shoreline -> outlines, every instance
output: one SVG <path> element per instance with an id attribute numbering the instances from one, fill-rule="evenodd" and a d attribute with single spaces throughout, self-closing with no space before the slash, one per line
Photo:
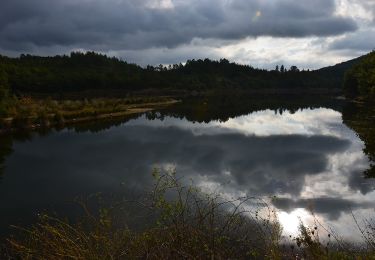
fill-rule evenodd
<path id="1" fill-rule="evenodd" d="M 31 131 L 39 129 L 49 129 L 56 126 L 60 126 L 64 127 L 68 125 L 98 120 L 102 120 L 112 118 L 118 118 L 136 114 L 141 114 L 147 112 L 152 111 L 159 108 L 163 108 L 180 102 L 182 100 L 172 99 L 171 100 L 158 102 L 142 103 L 129 105 L 125 110 L 121 111 L 114 112 L 108 113 L 101 113 L 96 115 L 77 117 L 68 118 L 64 118 L 63 122 L 56 122 L 56 120 L 53 120 L 54 115 L 50 118 L 44 124 L 38 123 L 34 123 L 28 124 L 23 127 L 16 127 L 12 126 L 10 127 L 0 128 L 0 135 L 3 135 L 22 130 L 29 130 Z M 1 119 L 5 124 L 12 125 L 14 118 L 10 117 Z M 35 120 L 38 118 L 32 117 L 28 120 Z"/>

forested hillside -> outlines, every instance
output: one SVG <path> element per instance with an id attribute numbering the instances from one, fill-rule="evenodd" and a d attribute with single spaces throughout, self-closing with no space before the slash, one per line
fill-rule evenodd
<path id="1" fill-rule="evenodd" d="M 345 82 L 344 86 L 345 92 L 348 97 L 361 97 L 361 98 L 374 101 L 375 99 L 375 51 L 374 51 L 364 56 L 359 63 L 358 63 L 349 70 L 348 71 L 345 76 Z"/>
<path id="2" fill-rule="evenodd" d="M 169 89 L 180 91 L 202 91 L 216 89 L 245 89 L 243 90 L 286 88 L 302 89 L 311 88 L 325 88 L 329 89 L 341 87 L 343 76 L 347 67 L 340 65 L 314 71 L 300 71 L 295 65 L 290 68 L 278 67 L 270 71 L 254 68 L 249 65 L 241 65 L 232 63 L 225 59 L 218 61 L 208 60 L 188 60 L 184 65 L 180 64 L 153 67 L 149 65 L 145 68 L 114 58 L 92 52 L 82 53 L 74 52 L 67 56 L 42 57 L 27 55 L 22 55 L 18 58 L 11 58 L 0 56 L 0 71 L 3 82 L 5 78 L 12 91 L 17 94 L 22 92 L 57 93 L 88 90 L 113 90 L 134 91 L 148 89 L 160 90 Z"/>

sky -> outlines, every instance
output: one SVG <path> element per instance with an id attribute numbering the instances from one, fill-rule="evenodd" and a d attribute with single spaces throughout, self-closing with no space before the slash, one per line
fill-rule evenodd
<path id="1" fill-rule="evenodd" d="M 278 64 L 295 65 L 301 68 L 314 69 L 348 60 L 366 53 L 375 48 L 375 0 L 193 0 L 14 0 L 0 0 L 0 53 L 4 55 L 17 56 L 22 53 L 45 55 L 67 54 L 73 51 L 95 51 L 120 58 L 143 66 L 184 62 L 189 59 L 208 58 L 215 59 L 226 58 L 234 62 L 270 69 Z"/>

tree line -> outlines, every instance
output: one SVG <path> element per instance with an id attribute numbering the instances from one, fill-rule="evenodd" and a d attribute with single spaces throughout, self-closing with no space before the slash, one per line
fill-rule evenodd
<path id="1" fill-rule="evenodd" d="M 96 89 L 134 91 L 148 89 L 160 90 L 167 89 L 186 91 L 196 90 L 201 91 L 213 89 L 251 89 L 274 88 L 337 88 L 341 86 L 344 72 L 340 70 L 330 70 L 300 71 L 295 65 L 288 69 L 282 66 L 270 71 L 253 67 L 249 65 L 236 64 L 223 59 L 217 61 L 208 59 L 189 60 L 184 64 L 164 65 L 142 67 L 119 59 L 92 52 L 81 53 L 73 52 L 69 55 L 45 57 L 25 55 L 15 58 L 0 56 L 0 75 L 3 86 L 7 84 L 13 93 L 31 92 L 52 93 L 61 93 L 73 91 L 88 91 Z"/>
<path id="2" fill-rule="evenodd" d="M 375 99 L 375 51 L 372 52 L 364 56 L 363 56 L 362 60 L 350 69 L 349 69 L 345 75 L 344 88 L 346 95 L 351 98 L 362 97 L 362 98 L 374 101 Z"/>

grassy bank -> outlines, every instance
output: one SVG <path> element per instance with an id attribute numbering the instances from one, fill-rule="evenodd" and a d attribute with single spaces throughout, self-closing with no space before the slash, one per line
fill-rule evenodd
<path id="1" fill-rule="evenodd" d="M 300 233 L 295 237 L 283 238 L 276 211 L 261 199 L 247 197 L 224 199 L 219 194 L 206 194 L 194 187 L 182 185 L 174 172 L 161 173 L 157 169 L 154 173 L 155 183 L 153 191 L 142 200 L 122 203 L 134 203 L 156 217 L 155 221 L 142 230 L 135 230 L 125 224 L 118 210 L 119 206 L 99 210 L 95 213 L 89 210 L 85 203 L 81 205 L 85 214 L 79 223 L 74 223 L 46 215 L 42 215 L 39 222 L 30 229 L 17 228 L 18 234 L 8 239 L 3 248 L 2 257 L 12 259 L 134 259 L 138 258 L 147 259 L 310 259 L 375 259 L 375 226 L 369 222 L 366 227 L 363 246 L 360 248 L 343 241 L 335 233 L 329 233 L 320 223 L 310 227 L 300 224 Z"/>
<path id="2" fill-rule="evenodd" d="M 137 113 L 141 113 L 176 103 L 177 101 L 169 97 L 139 97 L 117 98 L 102 98 L 74 100 L 54 100 L 50 98 L 41 99 L 37 99 L 29 97 L 24 97 L 20 98 L 14 98 L 11 105 L 7 108 L 7 110 L 0 119 L 0 130 L 7 131 L 14 129 L 31 129 L 41 127 L 60 126 L 71 123 L 95 120 L 114 117 L 120 117 Z"/>

